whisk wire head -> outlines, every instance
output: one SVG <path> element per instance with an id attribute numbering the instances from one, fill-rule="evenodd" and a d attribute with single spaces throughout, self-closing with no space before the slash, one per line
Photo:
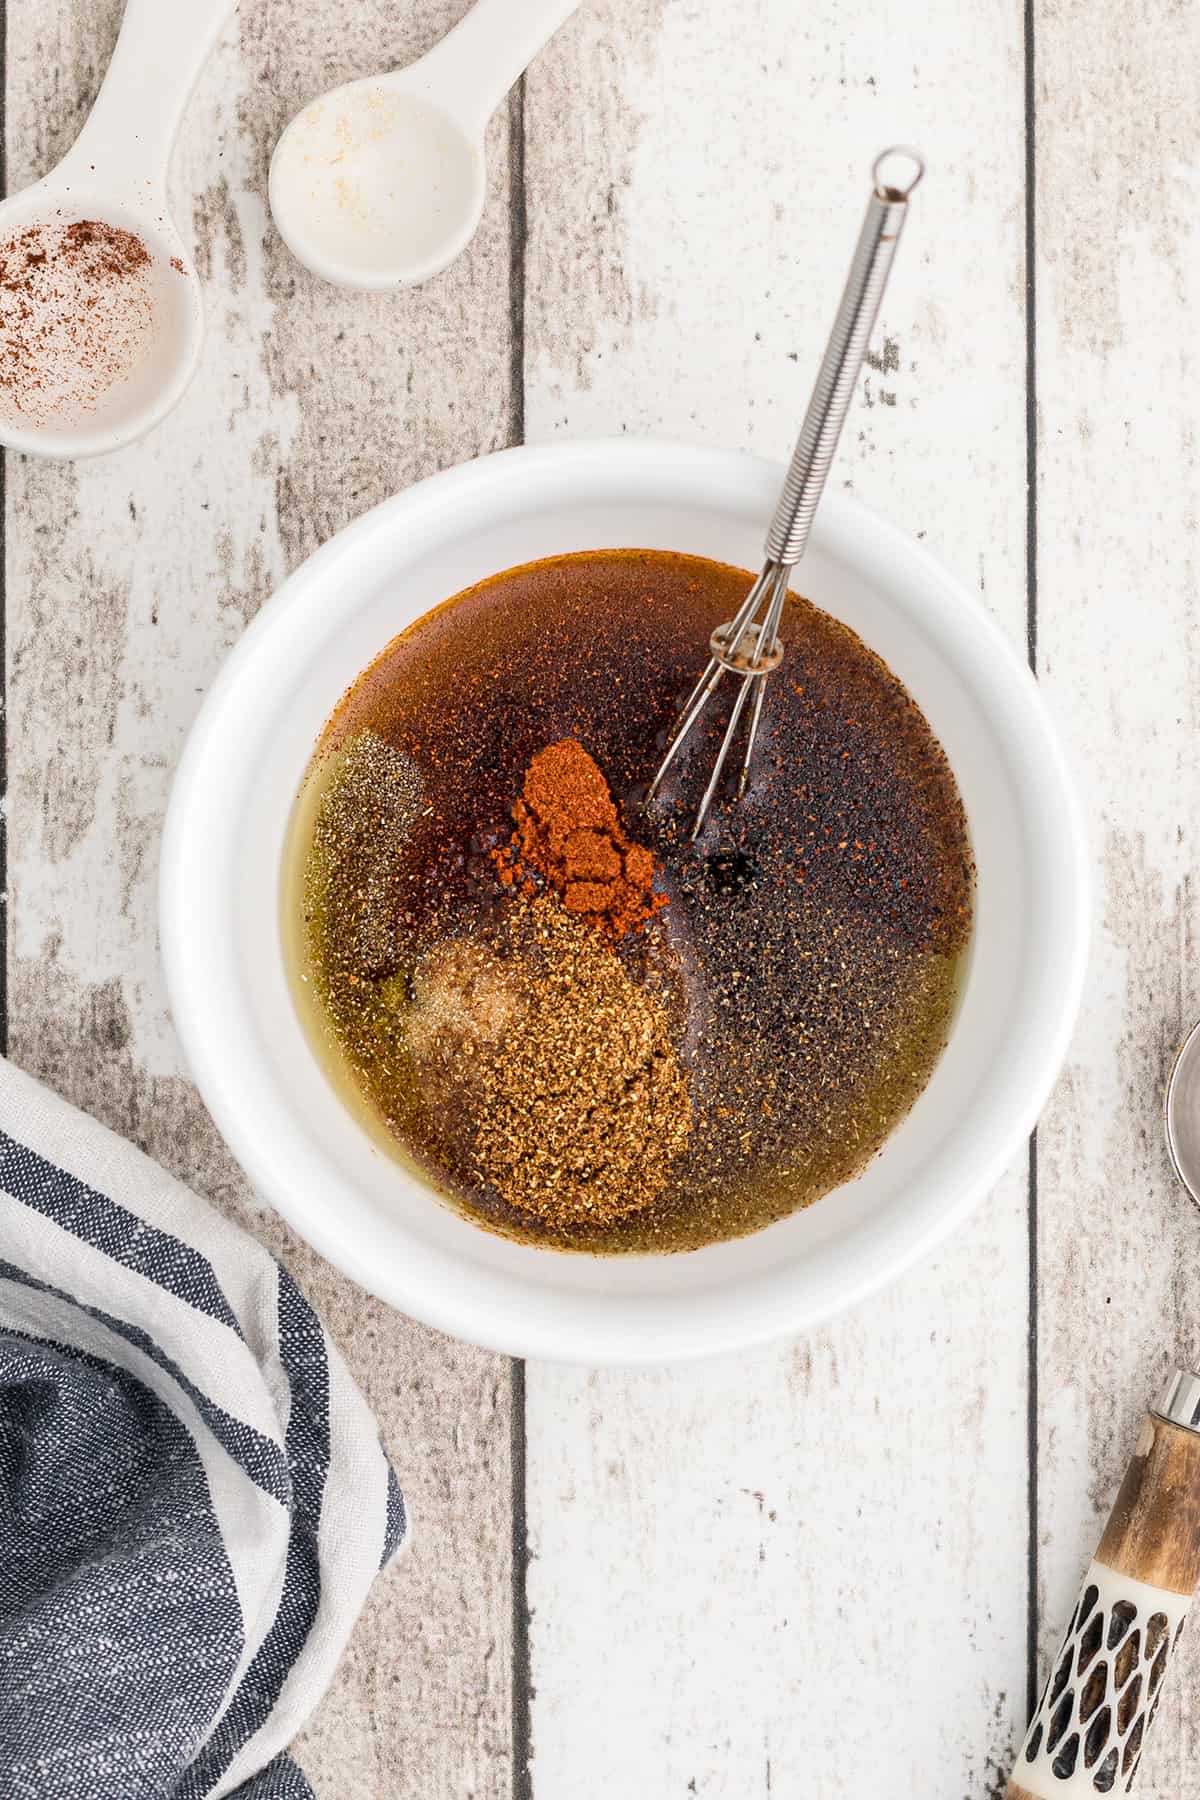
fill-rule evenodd
<path id="1" fill-rule="evenodd" d="M 662 759 L 646 794 L 646 805 L 654 799 L 672 763 L 726 674 L 734 676 L 741 684 L 731 710 L 711 776 L 696 812 L 690 835 L 693 842 L 699 837 L 711 811 L 748 702 L 754 699 L 736 791 L 737 799 L 746 792 L 752 754 L 760 726 L 766 678 L 778 665 L 782 655 L 778 632 L 791 568 L 767 561 L 735 618 L 717 627 L 710 638 L 710 662 L 677 717 Z"/>

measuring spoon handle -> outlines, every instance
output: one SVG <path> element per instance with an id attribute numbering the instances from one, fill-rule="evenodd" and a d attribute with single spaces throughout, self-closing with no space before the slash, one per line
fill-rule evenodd
<path id="1" fill-rule="evenodd" d="M 502 99 L 553 34 L 577 10 L 581 0 L 477 0 L 469 12 L 419 63 L 423 89 L 477 138 Z"/>
<path id="2" fill-rule="evenodd" d="M 790 567 L 801 559 L 876 320 L 912 192 L 925 172 L 922 159 L 912 151 L 894 149 L 883 151 L 873 167 L 873 189 L 839 308 L 766 542 L 767 560 Z M 915 165 L 915 172 L 903 189 L 885 182 L 883 165 L 893 156 L 907 156 Z"/>
<path id="3" fill-rule="evenodd" d="M 180 120 L 198 76 L 227 21 L 237 9 L 235 0 L 127 0 L 118 39 L 91 113 L 58 172 L 63 179 L 126 194 L 134 201 L 145 201 L 164 193 L 169 161 Z"/>

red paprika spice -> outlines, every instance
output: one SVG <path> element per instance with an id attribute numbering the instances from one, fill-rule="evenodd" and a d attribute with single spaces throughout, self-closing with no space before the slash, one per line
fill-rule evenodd
<path id="1" fill-rule="evenodd" d="M 547 747 L 533 758 L 525 774 L 522 793 L 512 809 L 515 829 L 508 845 L 494 853 L 502 882 L 525 887 L 534 871 L 561 897 L 564 907 L 613 942 L 644 926 L 669 900 L 652 888 L 658 869 L 652 852 L 632 842 L 623 828 L 606 779 L 594 759 L 577 741 L 566 739 Z"/>

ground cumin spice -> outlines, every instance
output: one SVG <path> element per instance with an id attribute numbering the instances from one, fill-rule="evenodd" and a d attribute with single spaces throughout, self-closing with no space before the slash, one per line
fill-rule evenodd
<path id="1" fill-rule="evenodd" d="M 515 829 L 509 844 L 494 853 L 501 880 L 507 885 L 528 884 L 531 870 L 538 872 L 561 898 L 565 909 L 614 942 L 643 927 L 667 902 L 667 895 L 653 891 L 657 867 L 652 852 L 632 842 L 623 829 L 607 781 L 594 759 L 578 742 L 567 738 L 539 752 L 528 765 L 521 794 L 513 809 Z"/>
<path id="2" fill-rule="evenodd" d="M 468 1157 L 475 1180 L 552 1231 L 565 1226 L 608 1225 L 647 1208 L 660 1196 L 693 1128 L 689 1083 L 676 1054 L 666 1007 L 653 991 L 634 983 L 613 951 L 554 897 L 542 894 L 531 902 L 520 900 L 506 920 L 506 940 L 496 946 L 460 939 L 436 947 L 414 972 L 405 1036 L 424 1091 L 448 1129 L 456 1134 L 471 1120 Z"/>

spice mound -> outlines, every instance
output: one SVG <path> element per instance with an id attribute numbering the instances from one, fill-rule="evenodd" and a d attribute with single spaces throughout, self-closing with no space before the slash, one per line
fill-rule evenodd
<path id="1" fill-rule="evenodd" d="M 305 872 L 304 911 L 313 928 L 319 928 L 328 947 L 320 983 L 326 1004 L 339 1014 L 367 994 L 366 980 L 387 974 L 395 965 L 395 896 L 392 882 L 402 845 L 419 814 L 423 791 L 419 770 L 378 735 L 367 730 L 343 747 L 332 761 L 313 827 L 312 849 Z"/>
<path id="2" fill-rule="evenodd" d="M 152 260 L 146 245 L 133 233 L 98 220 L 79 220 L 66 224 L 47 222 L 34 224 L 0 244 L 0 412 L 33 423 L 69 422 L 94 411 L 113 386 L 131 373 L 146 352 L 154 327 L 154 305 L 151 284 Z"/>
<path id="3" fill-rule="evenodd" d="M 421 1085 L 452 1131 L 471 1119 L 472 1140 L 467 1152 L 476 1180 L 550 1229 L 581 1223 L 608 1224 L 646 1208 L 664 1191 L 671 1167 L 693 1130 L 688 1081 L 676 1055 L 665 1006 L 652 990 L 635 985 L 612 950 L 555 898 L 543 895 L 515 909 L 509 920 L 509 941 L 494 949 L 472 940 L 456 940 L 428 952 L 415 971 L 406 1038 Z"/>
<path id="4" fill-rule="evenodd" d="M 577 742 L 566 738 L 537 753 L 527 767 L 521 797 L 513 807 L 515 830 L 509 845 L 495 854 L 501 880 L 510 885 L 527 881 L 535 870 L 561 898 L 566 910 L 614 942 L 645 925 L 667 902 L 667 896 L 653 891 L 657 868 L 652 852 L 631 842 L 623 828 L 606 779 L 592 756 Z"/>

